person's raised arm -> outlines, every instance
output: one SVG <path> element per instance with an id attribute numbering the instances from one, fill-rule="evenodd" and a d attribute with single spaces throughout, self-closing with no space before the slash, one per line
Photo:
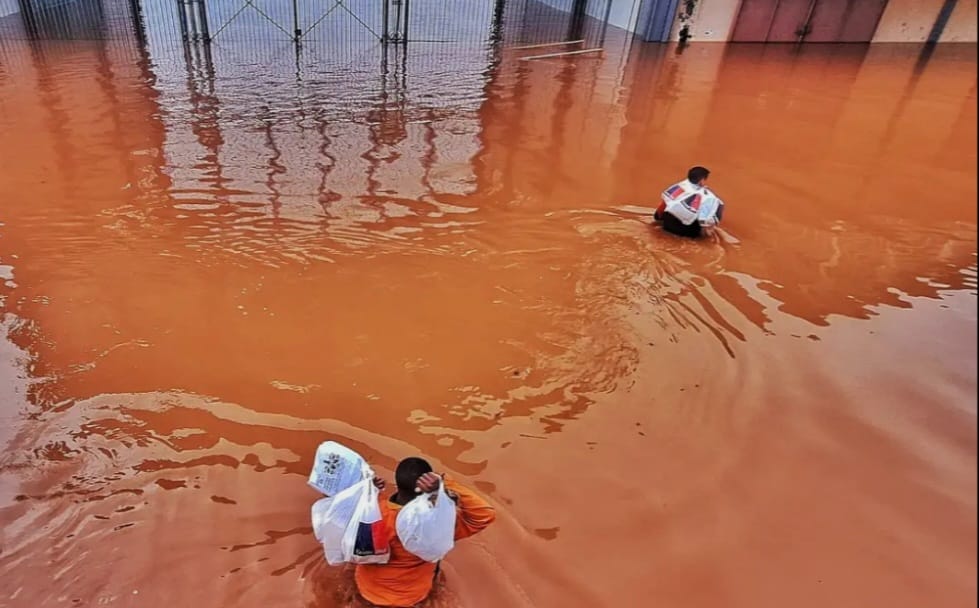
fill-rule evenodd
<path id="1" fill-rule="evenodd" d="M 478 533 L 494 522 L 496 517 L 495 509 L 484 499 L 475 492 L 447 478 L 445 482 L 447 492 L 452 496 L 457 505 L 457 512 L 455 536 L 456 540 L 464 539 Z"/>
<path id="2" fill-rule="evenodd" d="M 427 473 L 418 478 L 416 493 L 428 493 L 436 491 L 444 481 L 446 492 L 456 504 L 457 510 L 455 540 L 466 538 L 480 532 L 491 524 L 496 518 L 495 509 L 484 499 L 473 491 L 449 479 L 441 477 L 433 473 Z"/>

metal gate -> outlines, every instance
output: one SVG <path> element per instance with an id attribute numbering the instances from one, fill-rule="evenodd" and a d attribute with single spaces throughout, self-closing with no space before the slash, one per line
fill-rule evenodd
<path id="1" fill-rule="evenodd" d="M 440 44 L 510 47 L 565 45 L 569 47 L 598 47 L 604 42 L 612 0 L 455 0 L 451 3 L 446 0 L 0 0 L 0 39 L 101 39 L 123 35 L 149 40 L 156 49 L 180 49 L 184 43 L 216 44 L 224 48 L 237 47 L 243 53 L 275 52 L 299 45 L 357 51 L 381 44 L 414 44 L 427 53 Z M 106 23 L 113 19 L 120 22 L 107 29 Z"/>
<path id="2" fill-rule="evenodd" d="M 346 39 L 351 35 L 377 41 L 398 39 L 403 25 L 401 0 L 138 0 L 143 11 L 147 29 L 166 29 L 168 35 L 195 42 L 237 42 L 290 41 L 298 43 L 316 38 Z M 400 23 L 392 21 L 391 15 L 401 19 Z"/>

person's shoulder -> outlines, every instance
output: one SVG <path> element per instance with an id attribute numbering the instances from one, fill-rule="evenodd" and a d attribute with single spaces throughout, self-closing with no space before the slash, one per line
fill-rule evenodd
<path id="1" fill-rule="evenodd" d="M 379 499 L 379 505 L 382 517 L 392 516 L 396 516 L 402 507 L 402 506 L 393 501 L 392 497 L 382 495 Z"/>

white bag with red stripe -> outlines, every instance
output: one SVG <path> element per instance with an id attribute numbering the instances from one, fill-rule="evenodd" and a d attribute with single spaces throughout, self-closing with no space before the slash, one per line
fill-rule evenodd
<path id="1" fill-rule="evenodd" d="M 699 221 L 702 226 L 712 227 L 720 223 L 723 212 L 724 203 L 712 191 L 705 187 L 695 185 L 688 180 L 684 180 L 667 188 L 662 194 L 662 199 L 665 205 L 665 210 L 685 225 L 691 225 L 695 221 Z"/>

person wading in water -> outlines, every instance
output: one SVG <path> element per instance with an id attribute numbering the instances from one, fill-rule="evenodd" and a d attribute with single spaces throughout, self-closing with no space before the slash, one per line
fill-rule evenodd
<path id="1" fill-rule="evenodd" d="M 447 495 L 456 503 L 455 539 L 459 540 L 472 536 L 488 527 L 496 518 L 495 509 L 474 492 L 455 482 L 434 473 L 430 464 L 422 458 L 412 457 L 400 462 L 395 472 L 396 492 L 388 498 L 380 497 L 380 508 L 390 547 L 390 560 L 384 564 L 357 564 L 355 571 L 355 581 L 358 592 L 369 604 L 379 607 L 413 608 L 426 599 L 432 591 L 439 569 L 439 564 L 428 562 L 408 552 L 397 537 L 396 520 L 400 509 L 422 493 L 436 492 L 444 482 Z M 374 484 L 383 492 L 387 485 L 382 478 L 374 478 Z"/>
<path id="2" fill-rule="evenodd" d="M 724 205 L 705 185 L 711 171 L 701 166 L 695 166 L 688 171 L 687 179 L 671 186 L 663 192 L 662 201 L 654 214 L 654 220 L 659 221 L 663 229 L 673 234 L 694 238 L 702 236 L 707 228 L 713 228 L 719 223 L 722 217 Z"/>

